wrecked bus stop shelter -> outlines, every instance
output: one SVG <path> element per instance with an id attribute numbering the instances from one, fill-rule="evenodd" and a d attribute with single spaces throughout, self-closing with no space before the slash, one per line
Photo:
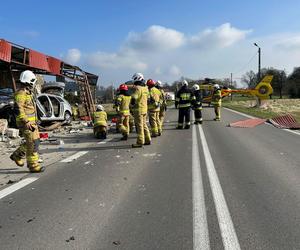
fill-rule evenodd
<path id="1" fill-rule="evenodd" d="M 98 76 L 87 72 L 76 66 L 67 63 L 59 59 L 25 47 L 7 41 L 3 39 L 0 39 L 0 88 L 12 88 L 15 92 L 18 84 L 16 79 L 19 79 L 20 73 L 25 70 L 32 70 L 35 74 L 56 76 L 57 81 L 61 81 L 65 82 L 65 78 L 72 80 L 78 85 L 79 89 L 81 102 L 84 106 L 89 117 L 95 110 L 94 100 L 92 94 L 91 88 L 96 88 Z"/>

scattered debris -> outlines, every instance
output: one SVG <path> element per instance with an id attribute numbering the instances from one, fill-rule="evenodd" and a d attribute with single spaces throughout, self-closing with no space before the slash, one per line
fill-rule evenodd
<path id="1" fill-rule="evenodd" d="M 119 241 L 113 241 L 113 245 L 118 245 L 116 246 L 121 245 L 121 242 Z"/>
<path id="2" fill-rule="evenodd" d="M 28 220 L 27 219 L 27 223 L 29 223 L 33 221 L 34 219 L 35 221 L 35 217 L 32 218 Z"/>
<path id="3" fill-rule="evenodd" d="M 13 138 L 14 139 L 19 137 L 19 129 L 9 128 L 6 130 L 6 134 L 9 138 Z"/>
<path id="4" fill-rule="evenodd" d="M 73 237 L 72 235 L 70 238 L 65 241 L 68 242 L 76 240 L 75 239 L 74 235 Z"/>
<path id="5" fill-rule="evenodd" d="M 248 119 L 239 121 L 232 123 L 229 124 L 229 127 L 242 128 L 252 128 L 257 126 L 266 122 L 266 119 L 254 118 L 250 118 L 252 119 Z"/>
<path id="6" fill-rule="evenodd" d="M 285 129 L 300 129 L 300 123 L 298 122 L 297 121 L 293 115 L 289 114 L 285 115 L 283 115 L 275 117 L 276 118 L 268 119 L 268 120 L 271 124 L 278 128 Z"/>
<path id="7" fill-rule="evenodd" d="M 12 184 L 18 182 L 14 180 L 10 180 L 6 183 L 8 184 Z"/>

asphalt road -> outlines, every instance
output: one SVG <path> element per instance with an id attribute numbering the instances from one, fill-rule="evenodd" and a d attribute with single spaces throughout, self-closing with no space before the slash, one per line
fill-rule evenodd
<path id="1" fill-rule="evenodd" d="M 134 135 L 126 142 L 118 141 L 119 135 L 110 135 L 111 141 L 82 148 L 82 155 L 71 163 L 60 162 L 47 168 L 46 173 L 28 176 L 39 177 L 36 181 L 0 199 L 0 249 L 124 249 L 128 250 L 155 249 L 185 250 L 194 249 L 300 249 L 300 135 L 277 129 L 268 125 L 262 125 L 251 129 L 229 128 L 226 124 L 246 117 L 223 109 L 221 122 L 212 121 L 214 111 L 210 108 L 204 108 L 204 125 L 194 126 L 189 130 L 175 130 L 177 115 L 177 110 L 169 110 L 163 136 L 153 139 L 153 144 L 140 149 L 131 149 L 129 145 L 135 141 Z"/>

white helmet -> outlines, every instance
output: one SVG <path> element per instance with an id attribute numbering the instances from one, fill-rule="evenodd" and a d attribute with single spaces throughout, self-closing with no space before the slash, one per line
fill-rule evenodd
<path id="1" fill-rule="evenodd" d="M 144 81 L 144 77 L 142 73 L 135 73 L 132 77 L 132 79 L 135 81 L 133 82 L 140 81 Z"/>
<path id="2" fill-rule="evenodd" d="M 33 72 L 29 70 L 25 70 L 27 71 L 23 71 L 20 75 L 20 82 L 27 84 L 31 87 L 33 88 L 37 80 L 37 78 Z"/>
<path id="3" fill-rule="evenodd" d="M 193 87 L 194 90 L 199 90 L 200 88 L 198 84 L 194 84 Z"/>
<path id="4" fill-rule="evenodd" d="M 213 87 L 217 89 L 221 89 L 220 88 L 219 84 L 214 84 Z"/>
<path id="5" fill-rule="evenodd" d="M 156 86 L 161 87 L 162 86 L 162 82 L 158 80 L 156 83 Z"/>
<path id="6" fill-rule="evenodd" d="M 96 109 L 98 110 L 96 111 L 104 111 L 104 107 L 101 105 L 97 105 Z"/>
<path id="7" fill-rule="evenodd" d="M 187 80 L 183 80 L 182 83 L 183 86 L 188 86 L 188 84 Z"/>

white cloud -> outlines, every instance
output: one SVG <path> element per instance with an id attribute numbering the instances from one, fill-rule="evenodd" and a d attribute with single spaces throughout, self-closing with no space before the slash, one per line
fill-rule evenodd
<path id="1" fill-rule="evenodd" d="M 128 69 L 136 71 L 143 71 L 147 69 L 147 64 L 137 59 L 131 55 L 129 55 L 122 53 L 112 53 L 100 52 L 96 52 L 96 53 L 89 55 L 86 56 L 88 65 L 103 70 L 112 69 L 116 70 L 121 69 Z"/>
<path id="2" fill-rule="evenodd" d="M 142 32 L 143 33 L 130 32 L 125 42 L 125 47 L 136 50 L 149 52 L 150 51 L 159 51 L 175 49 L 183 45 L 185 39 L 184 34 L 178 31 L 160 26 L 154 25 L 149 27 L 146 31 Z"/>
<path id="3" fill-rule="evenodd" d="M 257 42 L 262 49 L 262 67 L 273 67 L 281 69 L 286 69 L 290 73 L 294 66 L 299 66 L 300 50 L 300 34 L 291 34 L 283 33 L 260 37 L 254 37 L 255 33 L 254 30 L 249 39 L 248 34 L 252 31 L 245 29 L 241 29 L 226 23 L 214 28 L 205 29 L 197 34 L 188 35 L 178 31 L 160 26 L 151 26 L 143 32 L 137 33 L 130 33 L 119 46 L 117 50 L 110 52 L 100 50 L 93 53 L 81 53 L 77 49 L 69 50 L 65 58 L 70 58 L 73 63 L 80 61 L 83 68 L 100 76 L 101 84 L 107 85 L 113 82 L 120 83 L 130 79 L 134 72 L 143 72 L 146 78 L 158 79 L 164 82 L 171 82 L 178 79 L 182 76 L 197 79 L 206 77 L 215 78 L 221 78 L 230 77 L 230 72 L 234 73 L 234 81 L 247 71 L 252 70 L 257 71 L 257 49 L 252 43 Z"/>
<path id="4" fill-rule="evenodd" d="M 201 32 L 197 35 L 196 36 L 192 36 L 189 41 L 190 41 L 191 45 L 195 46 L 195 47 L 204 49 L 209 48 L 224 48 L 232 45 L 246 38 L 246 35 L 250 33 L 252 31 L 250 30 L 242 30 L 232 27 L 230 23 L 225 23 L 220 26 L 215 28 L 216 29 L 207 29 Z"/>
<path id="5" fill-rule="evenodd" d="M 177 77 L 181 75 L 181 71 L 179 67 L 175 65 L 172 65 L 169 69 L 169 74 L 173 76 Z"/>
<path id="6" fill-rule="evenodd" d="M 76 64 L 80 61 L 81 57 L 81 51 L 79 49 L 73 48 L 68 50 L 66 55 L 64 57 L 63 55 L 63 60 L 67 62 L 68 63 L 72 64 Z"/>
<path id="7" fill-rule="evenodd" d="M 288 51 L 295 50 L 299 50 L 300 48 L 300 35 L 298 34 L 294 35 L 288 36 L 286 38 L 282 38 L 281 40 L 276 43 L 278 44 L 276 44 L 279 49 L 282 49 Z"/>

